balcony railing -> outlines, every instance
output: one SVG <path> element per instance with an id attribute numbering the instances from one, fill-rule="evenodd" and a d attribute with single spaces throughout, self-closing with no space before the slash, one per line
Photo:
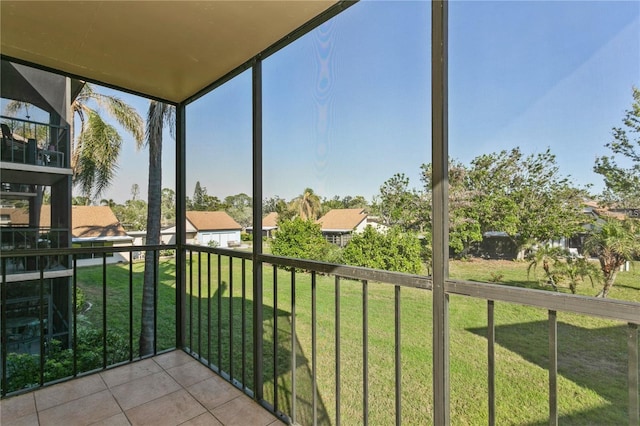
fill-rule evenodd
<path id="1" fill-rule="evenodd" d="M 432 423 L 430 390 L 433 355 L 441 348 L 432 347 L 431 280 L 427 277 L 264 255 L 254 264 L 252 254 L 239 251 L 186 245 L 183 288 L 175 258 L 161 259 L 160 254 L 174 246 L 145 247 L 160 267 L 154 271 L 154 353 L 179 346 L 287 422 L 303 424 L 368 424 Z M 616 394 L 628 409 L 629 424 L 638 424 L 638 325 L 640 321 L 640 303 L 584 297 L 494 284 L 449 280 L 445 284 L 451 311 L 468 306 L 463 302 L 470 301 L 484 314 L 484 327 L 459 330 L 456 324 L 448 324 L 453 348 L 444 350 L 454 358 L 449 376 L 455 378 L 465 374 L 466 360 L 487 375 L 482 379 L 484 402 L 478 400 L 477 390 L 464 389 L 452 378 L 452 392 L 463 406 L 479 403 L 486 410 L 483 416 L 490 425 L 506 413 L 499 413 L 504 395 L 525 388 L 541 386 L 534 377 L 545 376 L 549 423 L 556 424 L 561 413 L 559 402 L 575 395 L 566 393 L 567 384 L 564 376 L 575 377 L 558 363 L 564 339 L 584 341 L 582 347 L 590 347 L 591 336 L 597 335 L 614 345 L 618 357 L 626 359 L 626 383 L 618 384 L 624 391 Z M 61 254 L 73 257 L 72 294 L 76 305 L 79 286 L 97 302 L 89 312 L 72 311 L 69 368 L 67 376 L 54 377 L 47 362 L 51 345 L 45 337 L 44 315 L 40 315 L 40 347 L 37 380 L 30 385 L 37 387 L 141 358 L 135 346 L 140 330 L 141 263 L 107 266 L 106 253 L 140 250 L 141 247 L 43 250 L 35 255 Z M 24 391 L 11 386 L 15 373 L 10 364 L 16 358 L 6 350 L 8 335 L 6 305 L 12 284 L 2 277 L 2 396 Z M 517 324 L 504 325 L 500 315 L 511 306 L 531 307 L 539 334 L 522 336 Z M 504 383 L 500 373 L 518 361 L 505 356 L 505 347 L 533 364 L 531 374 L 520 383 Z M 100 358 L 87 365 L 86 335 L 79 331 L 90 317 L 99 329 Z M 78 269 L 75 258 L 88 251 L 103 255 L 103 266 Z M 475 334 L 477 347 L 464 347 L 460 355 L 456 340 L 460 332 Z M 587 375 L 612 375 L 611 367 L 590 369 L 577 361 L 570 366 Z M 409 328 L 417 330 L 424 340 L 407 339 Z M 583 329 L 570 325 L 582 318 L 590 325 Z M 112 340 L 113 332 L 125 336 L 125 344 Z M 3 263 L 9 258 L 4 252 L 0 255 Z"/>
<path id="2" fill-rule="evenodd" d="M 2 132 L 1 157 L 2 161 L 25 164 L 61 168 L 68 167 L 67 152 L 69 152 L 69 126 L 61 126 L 4 116 L 0 116 L 2 123 Z"/>
<path id="3" fill-rule="evenodd" d="M 7 275 L 20 274 L 31 272 L 38 272 L 41 268 L 45 271 L 50 271 L 66 269 L 69 267 L 68 256 L 60 255 L 34 256 L 22 255 L 11 256 L 11 252 L 35 249 L 59 249 L 67 246 L 69 233 L 67 229 L 45 228 L 38 228 L 16 226 L 12 227 L 0 227 L 0 232 L 1 250 L 7 255 L 6 260 L 3 264 L 4 270 Z"/>

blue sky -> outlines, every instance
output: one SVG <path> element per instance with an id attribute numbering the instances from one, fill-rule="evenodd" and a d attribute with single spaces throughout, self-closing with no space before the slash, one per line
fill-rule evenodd
<path id="1" fill-rule="evenodd" d="M 564 175 L 571 175 L 576 184 L 593 184 L 596 192 L 602 188 L 602 179 L 592 172 L 595 157 L 606 153 L 604 146 L 611 138 L 611 127 L 620 125 L 625 109 L 630 108 L 632 86 L 640 86 L 640 2 L 580 1 L 550 2 L 488 1 L 451 1 L 449 9 L 449 155 L 465 163 L 479 155 L 519 146 L 526 153 L 536 153 L 551 148 Z M 406 173 L 414 187 L 419 187 L 419 165 L 430 162 L 430 3 L 425 1 L 363 1 L 263 62 L 264 111 L 264 195 L 293 198 L 309 186 L 322 196 L 362 195 L 371 200 L 383 182 L 396 173 Z M 241 192 L 251 194 L 251 75 L 248 71 L 187 107 L 187 193 L 191 196 L 196 180 L 219 198 Z M 135 152 L 130 136 L 126 136 L 118 177 L 112 188 L 103 197 L 122 202 L 129 198 L 131 185 L 136 182 L 146 194 L 146 152 Z M 164 152 L 164 187 L 174 186 L 173 153 L 176 145 L 167 135 Z M 149 103 L 142 98 L 120 94 L 144 115 Z"/>

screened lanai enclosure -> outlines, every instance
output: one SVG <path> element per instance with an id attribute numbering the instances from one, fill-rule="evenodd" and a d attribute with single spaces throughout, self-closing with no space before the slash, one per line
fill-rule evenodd
<path id="1" fill-rule="evenodd" d="M 637 252 L 607 298 L 594 298 L 599 286 L 584 278 L 574 292 L 527 275 L 528 261 L 496 259 L 490 254 L 467 257 L 467 250 L 484 239 L 505 237 L 519 253 L 531 241 L 571 248 L 614 214 L 631 217 L 629 211 L 588 204 L 605 189 L 592 161 L 606 155 L 613 128 L 620 126 L 640 80 L 640 9 L 635 2 L 398 2 L 376 1 L 27 2 L 1 1 L 2 115 L 1 389 L 3 403 L 23 394 L 147 361 L 174 349 L 194 359 L 287 424 L 639 424 L 638 365 L 640 310 L 640 265 Z M 162 185 L 175 193 L 171 238 L 158 245 L 124 245 L 105 238 L 81 246 L 73 241 L 73 137 L 80 125 L 72 107 L 84 84 L 130 99 L 144 117 L 150 100 L 175 107 L 175 129 L 164 128 Z M 260 238 L 268 203 L 314 192 L 326 198 L 363 195 L 371 221 L 415 236 L 422 260 L 419 273 L 347 264 L 346 257 L 291 257 L 274 254 L 272 236 Z M 226 248 L 197 243 L 198 232 L 213 232 L 214 225 L 200 229 L 186 219 L 195 185 L 218 197 L 242 193 L 250 206 L 235 225 L 253 230 L 250 244 L 235 241 Z M 112 194 L 125 194 L 149 159 L 126 154 L 118 161 L 123 178 Z M 32 114 L 23 118 L 6 112 L 6 106 L 15 101 L 29 104 Z M 569 232 L 558 224 L 566 217 L 556 213 L 577 199 Z M 513 206 L 503 219 L 481 228 L 481 215 L 502 210 Z M 483 199 L 463 185 L 475 176 L 486 193 Z M 152 340 L 152 350 L 141 352 L 138 341 L 143 329 Z M 153 319 L 142 324 L 143 295 L 146 291 Z M 549 193 L 561 187 L 564 201 L 555 205 Z M 197 392 L 216 394 L 202 382 Z M 146 169 L 140 182 L 145 198 Z M 527 182 L 516 188 L 514 175 Z"/>

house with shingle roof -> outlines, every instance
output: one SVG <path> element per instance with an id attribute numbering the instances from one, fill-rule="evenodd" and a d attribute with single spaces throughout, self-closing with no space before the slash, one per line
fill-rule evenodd
<path id="1" fill-rule="evenodd" d="M 262 220 L 262 236 L 270 238 L 273 237 L 275 231 L 278 227 L 277 223 L 278 219 L 278 212 L 271 212 L 265 216 Z M 253 233 L 253 227 L 247 227 L 246 230 L 249 234 Z"/>
<path id="2" fill-rule="evenodd" d="M 72 246 L 85 248 L 94 247 L 111 247 L 128 246 L 133 245 L 133 237 L 128 235 L 109 206 L 72 206 Z M 102 263 L 102 254 L 88 254 L 78 256 L 78 265 L 85 265 L 98 264 Z M 130 261 L 128 253 L 109 253 L 107 256 L 107 263 L 113 263 L 126 262 Z"/>
<path id="3" fill-rule="evenodd" d="M 214 245 L 217 247 L 226 248 L 240 243 L 242 226 L 224 211 L 186 211 L 187 243 L 191 244 L 208 245 Z"/>
<path id="4" fill-rule="evenodd" d="M 6 207 L 2 207 L 0 210 L 0 225 L 5 226 L 29 226 L 29 213 L 27 209 L 22 208 Z M 41 213 L 41 221 L 43 215 Z"/>
<path id="5" fill-rule="evenodd" d="M 354 209 L 332 209 L 315 222 L 320 224 L 323 236 L 331 243 L 344 247 L 350 240 L 353 234 L 363 232 L 367 226 L 373 226 L 379 230 L 380 225 L 371 220 L 363 208 L 356 208 Z"/>

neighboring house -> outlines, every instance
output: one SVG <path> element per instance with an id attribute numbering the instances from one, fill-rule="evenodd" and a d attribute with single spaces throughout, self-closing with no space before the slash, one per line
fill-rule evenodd
<path id="1" fill-rule="evenodd" d="M 628 217 L 627 213 L 600 207 L 598 203 L 594 201 L 585 201 L 583 207 L 584 221 L 582 225 L 584 230 L 568 238 L 563 237 L 556 240 L 548 241 L 545 243 L 551 246 L 564 248 L 572 254 L 577 256 L 582 254 L 584 241 L 590 232 L 597 229 L 608 219 L 612 218 L 620 220 L 624 220 Z M 483 240 L 472 245 L 470 252 L 471 256 L 481 257 L 491 259 L 507 259 L 512 260 L 517 258 L 518 254 L 516 245 L 514 241 L 506 232 L 496 231 L 490 231 L 483 234 Z"/>
<path id="2" fill-rule="evenodd" d="M 584 231 L 577 234 L 566 240 L 564 247 L 574 254 L 581 254 L 584 241 L 589 232 L 599 229 L 606 220 L 611 219 L 624 220 L 629 217 L 629 212 L 600 207 L 598 203 L 594 201 L 588 201 L 584 203 L 583 209 L 583 213 L 589 217 L 583 225 Z"/>
<path id="3" fill-rule="evenodd" d="M 469 250 L 469 254 L 475 257 L 479 257 L 487 259 L 501 259 L 516 260 L 518 253 L 518 248 L 514 240 L 506 232 L 498 231 L 488 231 L 483 234 L 483 240 L 472 244 Z M 449 256 L 453 258 L 454 252 L 450 248 L 449 252 Z"/>
<path id="4" fill-rule="evenodd" d="M 272 238 L 274 236 L 274 232 L 277 230 L 278 212 L 271 212 L 265 216 L 262 220 L 262 237 Z M 253 232 L 253 227 L 247 227 L 246 229 L 247 233 L 252 234 Z"/>
<path id="5" fill-rule="evenodd" d="M 73 247 L 112 247 L 129 246 L 133 245 L 133 237 L 127 234 L 110 207 L 106 206 L 72 206 L 72 243 Z M 102 264 L 102 254 L 86 255 L 78 256 L 78 265 L 83 266 L 95 264 Z M 130 261 L 128 253 L 109 253 L 107 256 L 107 263 L 113 263 L 126 262 Z"/>
<path id="6" fill-rule="evenodd" d="M 373 226 L 371 222 L 367 220 L 368 216 L 364 209 L 358 208 L 354 209 L 335 209 L 331 210 L 315 222 L 320 224 L 323 235 L 327 241 L 340 247 L 344 247 L 351 240 L 353 233 L 363 232 L 367 225 Z"/>
<path id="7" fill-rule="evenodd" d="M 167 245 L 171 245 L 176 244 L 176 228 L 177 227 L 174 226 L 161 230 L 161 237 L 160 244 Z M 146 229 L 142 231 L 127 231 L 127 234 L 133 238 L 133 245 L 138 246 L 146 244 L 146 238 L 147 234 Z M 195 234 L 195 229 L 187 225 L 187 236 L 191 233 Z"/>
<path id="8" fill-rule="evenodd" d="M 213 212 L 207 211 L 186 211 L 187 227 L 187 243 L 207 246 L 213 244 L 217 247 L 224 248 L 239 245 L 241 240 L 240 236 L 242 228 L 233 218 L 223 211 L 217 211 Z"/>
<path id="9" fill-rule="evenodd" d="M 186 214 L 186 244 L 208 245 L 212 242 L 217 247 L 225 248 L 234 247 L 240 244 L 242 227 L 224 211 L 217 211 L 213 212 L 205 211 L 188 211 Z M 176 227 L 172 226 L 161 231 L 161 244 L 171 245 L 176 244 Z M 131 231 L 127 233 L 133 240 L 133 245 L 142 245 L 146 244 L 146 231 Z"/>

